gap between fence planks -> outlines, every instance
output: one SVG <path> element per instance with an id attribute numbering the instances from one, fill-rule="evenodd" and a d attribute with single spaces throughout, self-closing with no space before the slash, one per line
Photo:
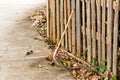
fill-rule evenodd
<path id="1" fill-rule="evenodd" d="M 64 38 L 64 36 L 66 32 L 71 19 L 72 19 L 73 13 L 74 15 L 74 11 L 73 9 L 69 17 L 67 24 L 65 25 L 65 29 L 62 34 L 61 38 L 56 49 L 55 50 L 53 55 L 53 59 L 56 61 L 55 57 L 58 50 L 60 46 L 62 41 Z"/>

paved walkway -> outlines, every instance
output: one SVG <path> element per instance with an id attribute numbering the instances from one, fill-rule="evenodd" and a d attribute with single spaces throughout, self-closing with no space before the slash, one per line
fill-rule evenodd
<path id="1" fill-rule="evenodd" d="M 50 52 L 50 50 L 48 50 L 47 44 L 44 43 L 44 41 L 42 41 L 42 37 L 37 33 L 33 27 L 31 27 L 31 24 L 28 18 L 30 16 L 32 9 L 32 7 L 26 8 L 21 11 L 19 11 L 19 9 L 21 10 L 20 5 L 16 7 L 12 8 L 7 5 L 3 4 L 2 6 L 0 3 L 0 8 L 3 9 L 4 7 L 3 13 L 0 13 L 0 35 L 0 80 L 73 80 L 68 72 L 60 68 L 50 66 L 49 63 L 43 58 L 46 57 Z M 33 50 L 33 54 L 26 56 L 26 52 L 32 50 Z M 41 41 L 34 39 L 37 38 L 41 40 Z M 36 58 L 38 57 L 42 57 L 40 59 Z M 25 10 L 25 9 L 30 9 L 26 11 Z M 23 5 L 22 3 L 21 7 Z M 8 10 L 8 14 L 7 12 Z"/>

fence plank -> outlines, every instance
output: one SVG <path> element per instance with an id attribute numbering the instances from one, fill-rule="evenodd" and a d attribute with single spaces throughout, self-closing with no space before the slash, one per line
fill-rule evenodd
<path id="1" fill-rule="evenodd" d="M 116 74 L 117 74 L 117 51 L 118 47 L 117 49 L 118 39 L 118 28 L 119 24 L 118 26 L 119 22 L 118 24 L 119 20 L 120 19 L 118 19 L 120 15 L 119 14 L 119 0 L 116 0 L 116 6 L 115 10 L 114 23 L 114 31 L 113 35 L 114 33 L 113 37 L 114 35 L 113 42 L 113 73 Z"/>
<path id="2" fill-rule="evenodd" d="M 56 12 L 57 24 L 56 22 L 57 26 L 57 44 L 60 40 L 60 36 L 61 38 L 60 33 L 60 7 L 59 3 L 60 5 L 60 0 L 56 0 Z"/>
<path id="3" fill-rule="evenodd" d="M 85 9 L 86 11 L 85 6 L 85 1 L 82 1 L 82 26 L 83 36 L 82 34 L 83 38 L 83 54 L 82 54 L 85 60 L 86 56 L 85 57 L 86 54 L 86 29 L 85 20 L 86 16 L 85 18 L 86 13 L 84 12 L 86 12 Z"/>
<path id="4" fill-rule="evenodd" d="M 97 21 L 98 33 L 98 62 L 100 65 L 101 59 L 101 28 L 102 30 L 101 23 L 101 1 L 99 0 L 96 1 L 97 5 Z"/>
<path id="5" fill-rule="evenodd" d="M 74 12 L 72 19 L 72 53 L 74 53 L 75 55 L 76 51 L 75 53 L 76 49 L 76 42 L 75 31 L 76 33 L 75 26 L 76 28 L 75 23 L 75 14 Z M 72 9 L 75 10 L 75 0 L 72 0 L 71 3 Z"/>
<path id="6" fill-rule="evenodd" d="M 93 58 L 96 58 L 96 6 L 95 8 L 96 4 L 95 0 L 91 0 L 91 7 L 92 15 L 91 13 L 92 17 L 91 16 L 92 20 L 92 50 Z"/>
<path id="7" fill-rule="evenodd" d="M 50 1 L 50 38 L 52 41 L 53 37 L 53 23 L 52 19 L 53 15 L 52 8 L 52 3 Z"/>
<path id="8" fill-rule="evenodd" d="M 106 28 L 106 0 L 103 1 L 102 14 L 102 60 L 105 60 L 106 47 L 105 43 L 106 45 L 105 41 L 106 43 L 106 41 L 105 37 L 106 38 L 105 36 L 106 30 L 105 26 Z"/>
<path id="9" fill-rule="evenodd" d="M 57 42 L 56 41 L 56 17 L 55 13 L 56 15 L 55 8 L 55 0 L 52 0 L 52 4 L 53 8 L 52 6 L 53 14 L 53 43 Z"/>
<path id="10" fill-rule="evenodd" d="M 50 34 L 50 11 L 49 13 L 50 9 L 49 10 L 50 6 L 49 4 L 50 4 L 49 0 L 47 0 L 47 37 L 50 38 L 49 36 Z"/>
<path id="11" fill-rule="evenodd" d="M 80 0 L 76 0 L 76 33 L 77 37 L 76 35 L 77 39 L 77 56 L 80 57 L 81 53 L 81 20 L 80 15 L 81 17 L 80 8 L 81 4 L 80 6 Z"/>
<path id="12" fill-rule="evenodd" d="M 72 29 L 71 24 L 71 20 L 70 23 L 68 27 L 69 27 L 68 30 L 68 45 L 70 53 L 72 50 L 71 47 L 72 49 L 72 45 L 71 42 L 72 44 L 72 40 L 71 31 L 72 33 L 71 27 Z M 71 10 L 71 5 L 70 0 L 67 0 L 67 6 L 68 12 L 68 16 L 70 16 Z"/>
<path id="13" fill-rule="evenodd" d="M 112 51 L 112 32 L 113 20 L 113 16 L 112 18 L 113 14 L 111 13 L 113 13 L 112 9 L 113 10 L 112 8 L 113 0 L 109 0 L 107 1 L 108 3 L 108 17 L 106 18 L 108 18 L 107 31 L 107 67 L 110 72 L 111 68 L 111 63 L 112 57 L 111 59 Z"/>
<path id="14" fill-rule="evenodd" d="M 61 26 L 60 24 L 61 28 L 61 35 L 63 33 L 64 29 L 64 20 L 63 16 L 65 16 L 63 14 L 64 10 L 63 12 L 64 8 L 63 5 L 64 7 L 63 0 L 60 0 L 60 22 Z M 64 40 L 62 40 L 61 47 L 65 48 L 64 47 Z"/>
<path id="15" fill-rule="evenodd" d="M 87 56 L 87 60 L 90 64 L 91 62 L 91 56 L 92 58 L 91 49 L 91 16 L 90 18 L 91 14 L 90 5 L 90 0 L 88 0 L 87 3 L 87 13 L 90 13 L 88 14 L 87 15 L 87 50 L 88 48 Z"/>
<path id="16" fill-rule="evenodd" d="M 67 20 L 67 0 L 64 0 L 64 23 L 66 26 Z M 68 50 L 68 28 L 65 34 L 65 49 Z"/>

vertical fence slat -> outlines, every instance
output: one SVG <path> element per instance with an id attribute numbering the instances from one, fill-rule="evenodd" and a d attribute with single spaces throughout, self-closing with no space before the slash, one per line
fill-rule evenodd
<path id="1" fill-rule="evenodd" d="M 114 21 L 114 31 L 113 35 L 114 33 L 113 37 L 114 35 L 113 42 L 113 73 L 116 74 L 117 74 L 117 51 L 118 47 L 117 49 L 118 39 L 118 28 L 119 24 L 118 26 L 119 19 L 118 19 L 120 15 L 119 14 L 119 0 L 116 0 L 115 12 Z"/>
<path id="2" fill-rule="evenodd" d="M 102 60 L 105 60 L 106 46 L 105 48 L 106 44 L 105 46 L 106 42 L 106 38 L 105 40 L 106 36 L 105 38 L 106 28 L 105 29 L 106 25 L 105 27 L 106 23 L 106 0 L 103 0 L 102 15 Z"/>
<path id="3" fill-rule="evenodd" d="M 56 41 L 56 21 L 55 8 L 55 0 L 52 0 L 52 4 L 53 8 L 52 6 L 53 14 L 53 43 L 57 42 Z"/>
<path id="4" fill-rule="evenodd" d="M 64 0 L 64 23 L 66 26 L 67 20 L 67 0 Z M 65 48 L 67 51 L 68 48 L 68 28 L 65 34 Z"/>
<path id="5" fill-rule="evenodd" d="M 76 33 L 77 37 L 76 35 L 77 39 L 77 56 L 80 57 L 81 53 L 81 21 L 80 14 L 81 16 L 80 9 L 80 5 L 81 7 L 80 2 L 80 0 L 76 0 Z"/>
<path id="6" fill-rule="evenodd" d="M 50 38 L 49 36 L 50 34 L 50 11 L 49 13 L 50 9 L 49 10 L 50 6 L 49 4 L 50 4 L 49 0 L 47 0 L 47 37 Z"/>
<path id="7" fill-rule="evenodd" d="M 107 27 L 107 67 L 110 72 L 111 68 L 111 63 L 112 57 L 111 59 L 112 53 L 112 29 L 113 23 L 113 19 L 112 15 L 113 17 L 112 11 L 113 13 L 112 9 L 113 11 L 112 5 L 113 7 L 113 0 L 107 0 L 108 4 L 108 18 L 107 16 L 108 21 L 107 24 L 108 22 Z"/>
<path id="8" fill-rule="evenodd" d="M 91 0 L 91 7 L 92 15 L 91 13 L 92 17 L 91 16 L 92 20 L 92 50 L 93 58 L 96 58 L 96 9 L 95 8 L 96 4 L 95 0 Z"/>
<path id="9" fill-rule="evenodd" d="M 61 38 L 60 33 L 60 7 L 59 3 L 60 5 L 60 0 L 56 0 L 56 12 L 57 24 L 56 22 L 57 26 L 57 44 L 60 40 L 60 36 Z"/>
<path id="10" fill-rule="evenodd" d="M 88 0 L 87 3 L 87 50 L 88 48 L 87 56 L 87 60 L 90 64 L 91 62 L 91 56 L 92 58 L 91 49 L 91 16 L 90 18 L 91 14 L 90 5 L 90 3 L 91 5 L 90 0 Z M 89 14 L 88 15 L 88 13 L 89 13 Z"/>
<path id="11" fill-rule="evenodd" d="M 75 45 L 76 42 L 76 38 L 75 40 L 76 36 L 75 38 L 75 31 L 76 33 L 75 29 L 76 25 L 75 27 L 75 14 L 74 12 L 72 19 L 72 53 L 76 54 L 75 53 L 76 49 L 76 43 Z M 75 0 L 72 0 L 71 3 L 72 9 L 75 10 Z"/>
<path id="12" fill-rule="evenodd" d="M 61 26 L 60 24 L 61 28 L 61 35 L 63 33 L 64 29 L 64 21 L 63 14 L 64 10 L 63 12 L 64 8 L 63 5 L 64 7 L 63 0 L 60 0 L 60 22 Z M 64 47 L 64 40 L 62 40 L 61 47 Z"/>
<path id="13" fill-rule="evenodd" d="M 98 62 L 100 65 L 101 59 L 101 28 L 102 30 L 101 23 L 101 1 L 99 0 L 96 1 L 97 5 L 97 21 L 98 33 Z"/>
<path id="14" fill-rule="evenodd" d="M 86 13 L 85 8 L 85 1 L 83 0 L 82 3 L 82 25 L 83 37 L 83 52 L 82 56 L 83 54 L 85 59 L 86 55 L 85 57 L 86 52 L 86 31 L 85 18 L 85 13 L 86 15 L 85 11 Z"/>
<path id="15" fill-rule="evenodd" d="M 53 37 L 53 23 L 52 19 L 53 15 L 52 8 L 52 3 L 50 1 L 50 38 L 52 41 Z"/>
<path id="16" fill-rule="evenodd" d="M 72 44 L 72 40 L 71 31 L 72 33 L 71 26 L 71 20 L 70 23 L 68 27 L 68 45 L 70 53 L 72 50 L 71 47 L 72 49 L 72 45 L 71 42 Z M 67 0 L 67 6 L 68 12 L 68 16 L 70 16 L 71 10 L 71 4 L 70 0 Z"/>

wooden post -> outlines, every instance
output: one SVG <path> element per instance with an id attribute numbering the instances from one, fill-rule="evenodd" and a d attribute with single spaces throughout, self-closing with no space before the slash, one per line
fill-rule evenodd
<path id="1" fill-rule="evenodd" d="M 91 5 L 90 0 L 88 0 L 87 3 L 87 50 L 88 48 L 87 56 L 87 60 L 90 64 L 92 60 L 91 59 L 92 56 L 91 51 L 91 13 L 90 6 L 91 8 L 90 3 Z M 89 14 L 88 15 L 88 13 L 89 13 Z"/>
<path id="2" fill-rule="evenodd" d="M 106 42 L 106 35 L 105 37 L 106 31 L 106 0 L 103 0 L 102 13 L 102 60 L 105 60 L 106 48 L 106 44 L 105 46 Z"/>
<path id="3" fill-rule="evenodd" d="M 97 21 L 98 33 L 98 62 L 100 65 L 101 59 L 101 54 L 102 56 L 101 49 L 102 51 L 101 46 L 101 32 L 102 28 L 101 25 L 102 27 L 101 22 L 101 1 L 99 0 L 96 1 L 97 5 Z"/>
<path id="4" fill-rule="evenodd" d="M 50 38 L 49 35 L 50 37 L 50 8 L 49 10 L 50 6 L 49 4 L 50 4 L 49 0 L 47 0 L 47 37 Z"/>
<path id="5" fill-rule="evenodd" d="M 57 44 L 60 40 L 61 35 L 60 32 L 60 0 L 56 0 L 56 12 L 57 24 L 56 22 L 57 26 Z"/>
<path id="6" fill-rule="evenodd" d="M 118 24 L 119 20 L 120 19 L 118 19 L 120 15 L 119 14 L 119 7 L 120 3 L 119 5 L 120 1 L 118 0 L 116 0 L 115 14 L 114 19 L 114 33 L 113 37 L 114 35 L 113 42 L 113 73 L 116 74 L 117 74 L 117 52 L 118 46 L 117 48 L 118 40 L 118 28 L 119 24 L 118 26 L 119 22 Z"/>
<path id="7" fill-rule="evenodd" d="M 92 50 L 93 58 L 96 58 L 96 4 L 95 0 L 91 0 L 91 7 L 92 15 L 91 13 L 92 17 L 91 16 L 92 19 Z"/>
<path id="8" fill-rule="evenodd" d="M 72 53 L 76 54 L 76 41 L 75 37 L 76 39 L 75 34 L 76 31 L 75 28 L 76 30 L 75 26 L 76 28 L 75 21 L 75 13 L 73 14 L 72 23 Z M 71 0 L 71 5 L 73 10 L 75 10 L 75 0 Z"/>
<path id="9" fill-rule="evenodd" d="M 63 9 L 64 11 L 63 5 L 64 7 L 63 0 L 60 0 L 60 23 L 61 29 L 61 33 L 63 33 L 64 29 L 64 22 L 63 24 L 64 20 L 63 15 L 64 17 L 63 12 L 64 12 Z M 62 40 L 61 47 L 65 48 L 64 47 L 64 40 Z"/>
<path id="10" fill-rule="evenodd" d="M 81 10 L 80 6 L 81 8 L 80 1 L 81 0 L 76 0 L 76 33 L 77 37 L 76 35 L 77 39 L 77 43 L 76 41 L 77 45 L 77 56 L 80 57 L 81 55 L 81 45 L 82 47 L 81 42 L 81 19 L 80 15 L 81 17 L 80 8 Z"/>
<path id="11" fill-rule="evenodd" d="M 113 0 L 107 0 L 108 4 L 108 14 L 106 15 L 108 15 L 107 19 L 108 17 L 107 28 L 107 68 L 110 72 L 111 71 L 111 67 L 112 57 L 111 59 L 112 53 L 112 33 L 113 19 L 113 6 L 112 8 L 113 4 Z"/>
<path id="12" fill-rule="evenodd" d="M 72 33 L 71 27 L 72 29 L 71 24 L 71 20 L 70 23 L 68 26 L 69 27 L 68 30 L 68 45 L 70 53 L 72 50 L 71 47 L 72 49 L 72 40 L 71 31 Z M 68 12 L 68 16 L 70 16 L 71 10 L 71 5 L 70 0 L 67 0 L 67 6 Z"/>

